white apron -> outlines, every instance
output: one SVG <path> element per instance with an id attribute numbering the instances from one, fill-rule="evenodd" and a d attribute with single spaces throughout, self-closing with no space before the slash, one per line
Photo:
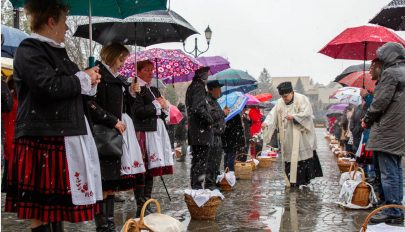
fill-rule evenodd
<path id="1" fill-rule="evenodd" d="M 96 144 L 95 143 L 86 117 L 84 117 L 87 131 L 87 135 L 73 136 L 65 136 L 65 147 L 69 173 L 69 177 L 71 189 L 72 201 L 74 205 L 87 205 L 94 204 L 99 200 L 103 199 L 100 165 Z"/>
<path id="2" fill-rule="evenodd" d="M 123 148 L 123 154 L 121 160 L 121 175 L 130 175 L 142 173 L 146 171 L 142 156 L 142 153 L 138 142 L 136 138 L 135 130 L 134 125 L 131 118 L 125 113 L 121 116 L 123 121 L 126 126 L 126 129 L 123 134 L 123 141 L 124 139 Z"/>
<path id="3" fill-rule="evenodd" d="M 174 165 L 171 146 L 170 139 L 163 121 L 160 117 L 157 120 L 157 130 L 152 132 L 145 132 L 146 142 L 146 147 L 148 159 L 148 169 L 158 168 L 159 167 L 172 166 Z"/>

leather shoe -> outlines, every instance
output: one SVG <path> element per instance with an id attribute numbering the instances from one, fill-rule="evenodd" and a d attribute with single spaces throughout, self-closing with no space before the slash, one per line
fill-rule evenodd
<path id="1" fill-rule="evenodd" d="M 403 214 L 400 216 L 393 216 L 387 215 L 383 213 L 379 213 L 375 215 L 370 219 L 370 223 L 375 224 L 383 223 L 392 224 L 403 224 L 404 220 L 404 216 Z"/>

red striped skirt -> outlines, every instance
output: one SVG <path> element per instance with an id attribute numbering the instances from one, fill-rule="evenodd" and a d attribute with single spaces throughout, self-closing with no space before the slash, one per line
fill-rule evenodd
<path id="1" fill-rule="evenodd" d="M 64 144 L 64 137 L 28 137 L 16 139 L 15 143 L 14 154 L 9 158 L 7 174 L 7 190 L 5 208 L 5 212 L 16 212 L 18 218 L 25 219 L 36 219 L 45 222 L 58 222 L 62 221 L 75 222 L 89 221 L 93 219 L 98 210 L 97 204 L 91 205 L 79 206 L 73 205 L 70 189 L 69 173 Z"/>
<path id="2" fill-rule="evenodd" d="M 173 173 L 173 166 L 167 166 L 165 167 L 160 167 L 151 169 L 147 169 L 146 173 L 145 174 L 152 177 L 166 175 L 172 175 Z M 146 136 L 145 132 L 141 131 L 140 132 L 136 132 L 137 137 L 141 150 L 144 162 L 145 167 L 147 168 L 148 166 L 147 152 L 146 145 Z"/>

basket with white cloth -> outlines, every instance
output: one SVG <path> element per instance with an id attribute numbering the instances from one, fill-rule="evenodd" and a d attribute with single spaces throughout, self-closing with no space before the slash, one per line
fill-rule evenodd
<path id="1" fill-rule="evenodd" d="M 365 182 L 365 177 L 364 170 L 359 167 L 355 171 L 351 179 L 344 182 L 341 189 L 339 196 L 340 201 L 337 203 L 340 205 L 347 208 L 356 209 L 366 209 L 372 207 L 374 202 L 378 202 L 373 188 L 369 183 Z M 357 170 L 360 170 L 362 174 L 362 181 L 354 180 L 356 175 Z"/>
<path id="2" fill-rule="evenodd" d="M 192 219 L 201 220 L 215 220 L 217 210 L 222 201 L 225 197 L 217 190 L 201 189 L 199 190 L 186 190 L 184 195 L 186 203 Z"/>
<path id="3" fill-rule="evenodd" d="M 217 182 L 222 190 L 225 191 L 231 191 L 233 186 L 236 184 L 236 177 L 234 172 L 229 170 L 228 166 L 223 173 L 217 176 L 216 184 Z"/>
<path id="4" fill-rule="evenodd" d="M 139 232 L 143 231 L 158 232 L 180 232 L 185 230 L 181 222 L 174 218 L 167 215 L 161 214 L 161 209 L 160 205 L 158 201 L 154 199 L 150 199 L 146 201 L 142 208 L 140 218 L 132 219 L 127 220 L 122 229 L 121 232 Z M 146 208 L 152 202 L 156 204 L 157 208 L 157 213 L 153 213 L 146 216 L 144 216 Z"/>

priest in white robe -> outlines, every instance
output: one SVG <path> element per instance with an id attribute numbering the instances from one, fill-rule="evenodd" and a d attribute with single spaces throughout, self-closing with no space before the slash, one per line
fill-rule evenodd
<path id="1" fill-rule="evenodd" d="M 270 140 L 275 130 L 278 129 L 279 133 L 279 139 L 281 147 L 281 151 L 284 158 L 286 180 L 287 186 L 297 186 L 309 184 L 311 179 L 322 176 L 322 171 L 318 157 L 316 153 L 317 148 L 315 131 L 313 120 L 313 110 L 308 98 L 301 94 L 294 92 L 292 86 L 291 82 L 284 82 L 277 86 L 278 91 L 281 97 L 277 102 L 275 106 L 267 116 L 262 126 L 264 134 L 263 142 L 265 146 Z"/>

